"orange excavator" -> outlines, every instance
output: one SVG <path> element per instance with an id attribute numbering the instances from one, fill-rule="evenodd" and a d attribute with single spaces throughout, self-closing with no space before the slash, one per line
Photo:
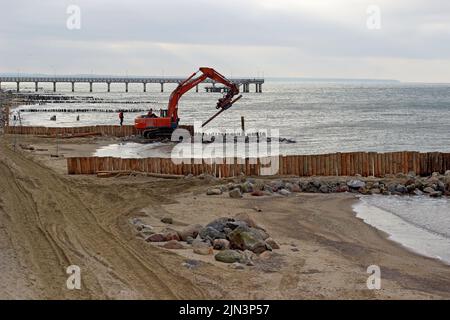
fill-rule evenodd
<path id="1" fill-rule="evenodd" d="M 153 114 L 144 115 L 138 116 L 135 120 L 135 128 L 142 132 L 143 136 L 147 138 L 166 136 L 170 136 L 173 131 L 178 127 L 179 120 L 178 113 L 178 103 L 183 94 L 195 87 L 202 82 L 209 78 L 215 82 L 221 83 L 229 88 L 227 93 L 217 101 L 216 108 L 220 110 L 201 125 L 204 126 L 224 111 L 231 107 L 234 103 L 242 97 L 242 94 L 235 98 L 235 96 L 239 94 L 239 87 L 235 84 L 213 69 L 206 67 L 201 67 L 198 71 L 194 73 L 188 78 L 179 84 L 175 90 L 171 93 L 167 110 L 161 109 L 159 117 Z M 198 76 L 196 75 L 202 73 Z"/>

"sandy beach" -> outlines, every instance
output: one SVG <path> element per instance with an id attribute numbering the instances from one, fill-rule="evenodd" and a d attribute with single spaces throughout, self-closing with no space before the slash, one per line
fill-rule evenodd
<path id="1" fill-rule="evenodd" d="M 65 159 L 52 157 L 54 142 L 51 138 L 20 137 L 21 143 L 34 145 L 44 151 L 13 150 L 14 136 L 1 136 L 0 141 L 0 236 L 2 246 L 0 253 L 0 298 L 91 299 L 203 299 L 214 298 L 239 299 L 450 299 L 450 267 L 436 260 L 418 255 L 387 239 L 387 235 L 366 224 L 355 216 L 351 206 L 358 200 L 353 194 L 311 194 L 297 193 L 287 197 L 253 197 L 246 195 L 240 199 L 232 199 L 227 194 L 212 196 L 205 195 L 207 188 L 227 181 L 210 181 L 198 178 L 171 180 L 137 176 L 100 179 L 94 176 L 68 176 L 65 171 Z M 154 227 L 162 227 L 161 217 L 172 217 L 172 228 L 178 229 L 194 223 L 205 224 L 218 217 L 231 217 L 243 213 L 249 215 L 277 241 L 281 248 L 257 260 L 256 265 L 236 270 L 210 256 L 195 255 L 190 249 L 169 250 L 143 241 L 129 223 L 130 219 L 137 217 Z M 66 156 L 73 152 L 89 152 L 104 142 L 90 138 L 59 142 L 59 153 Z M 66 268 L 74 264 L 80 266 L 82 274 L 82 290 L 68 290 Z M 381 266 L 381 290 L 369 290 L 365 284 L 369 275 L 366 271 L 369 265 Z M 195 267 L 186 267 L 186 261 L 197 260 Z"/>

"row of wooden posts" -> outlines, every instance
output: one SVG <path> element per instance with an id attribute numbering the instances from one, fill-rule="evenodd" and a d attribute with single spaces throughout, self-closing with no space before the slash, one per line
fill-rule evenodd
<path id="1" fill-rule="evenodd" d="M 54 127 L 32 126 L 5 126 L 4 131 L 5 134 L 16 134 L 50 136 L 54 136 L 58 135 L 60 136 L 98 134 L 98 135 L 120 137 L 125 137 L 135 135 L 139 135 L 141 132 L 132 125 L 125 125 L 121 126 L 113 125 L 97 125 L 95 126 L 67 127 Z M 193 134 L 194 129 L 192 125 L 180 125 L 179 128 L 186 129 L 192 134 Z"/>
<path id="2" fill-rule="evenodd" d="M 133 125 L 116 126 L 112 125 L 99 125 L 95 126 L 69 127 L 54 127 L 20 126 L 6 126 L 3 133 L 10 134 L 40 135 L 46 136 L 67 135 L 82 134 L 97 133 L 101 135 L 120 137 L 124 137 L 134 135 L 138 133 Z"/>
<path id="3" fill-rule="evenodd" d="M 107 171 L 132 171 L 161 174 L 183 175 L 194 174 L 192 175 L 209 174 L 218 177 L 230 177 L 237 176 L 242 173 L 251 176 L 258 176 L 268 174 L 264 169 L 273 166 L 273 174 L 282 175 L 309 176 L 352 176 L 357 175 L 382 177 L 388 174 L 407 173 L 412 171 L 423 176 L 430 175 L 434 172 L 445 173 L 446 170 L 450 170 L 450 153 L 432 152 L 434 153 L 402 152 L 379 153 L 371 152 L 354 152 L 350 153 L 337 153 L 318 155 L 293 155 L 268 158 L 252 158 L 240 159 L 236 158 L 218 159 L 199 159 L 186 159 L 180 164 L 176 164 L 169 158 L 152 158 L 128 159 L 109 157 L 79 157 L 67 158 L 68 174 L 94 174 Z"/>

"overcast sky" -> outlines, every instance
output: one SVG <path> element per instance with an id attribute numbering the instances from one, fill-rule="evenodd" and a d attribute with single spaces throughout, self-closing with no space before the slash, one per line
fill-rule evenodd
<path id="1" fill-rule="evenodd" d="M 309 77 L 394 79 L 405 81 L 436 82 L 450 82 L 450 1 L 438 0 L 229 0 L 222 1 L 208 0 L 44 0 L 40 1 L 0 0 L 0 72 L 64 74 L 167 75 L 187 75 L 200 66 L 211 66 L 228 76 Z M 77 5 L 81 11 L 80 29 L 67 29 L 67 19 L 74 17 L 66 12 L 69 5 Z M 376 14 L 366 11 L 371 4 L 380 8 L 380 29 L 367 28 L 367 20 L 373 28 Z"/>

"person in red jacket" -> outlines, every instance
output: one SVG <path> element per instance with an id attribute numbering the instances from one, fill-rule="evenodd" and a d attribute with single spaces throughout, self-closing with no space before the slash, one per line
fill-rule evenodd
<path id="1" fill-rule="evenodd" d="M 123 124 L 124 115 L 122 111 L 119 112 L 120 126 L 124 125 Z"/>

